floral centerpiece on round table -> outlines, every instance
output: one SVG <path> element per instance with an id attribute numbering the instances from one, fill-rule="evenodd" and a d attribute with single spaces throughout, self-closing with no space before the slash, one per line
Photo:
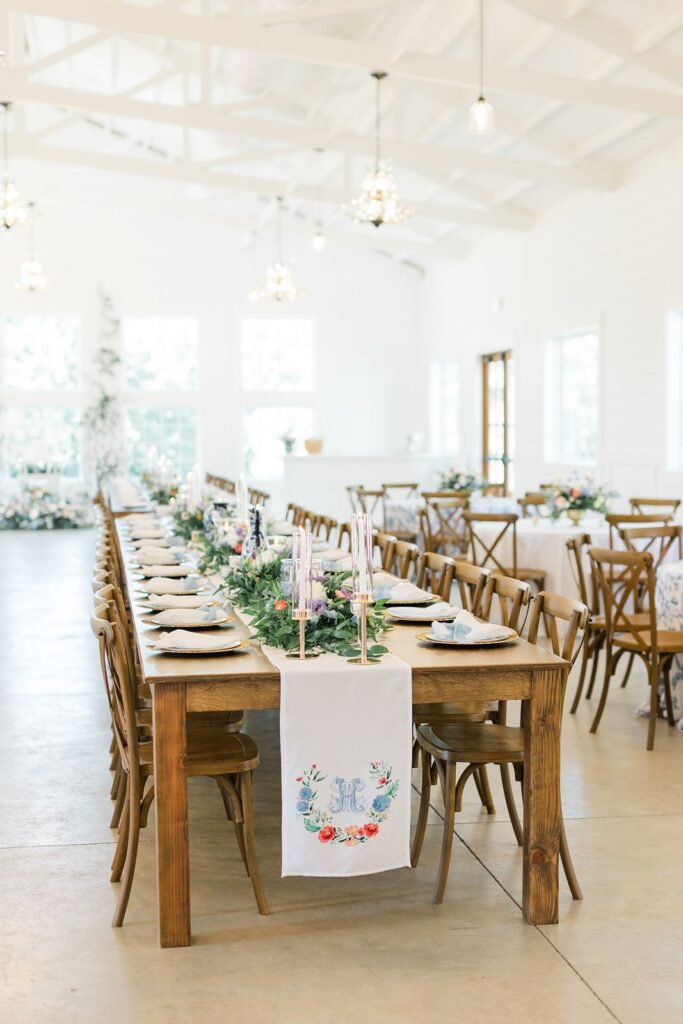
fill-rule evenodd
<path id="1" fill-rule="evenodd" d="M 439 473 L 439 490 L 466 491 L 470 493 L 475 491 L 485 489 L 488 481 L 478 478 L 473 474 L 460 471 L 451 466 L 448 470 Z"/>
<path id="2" fill-rule="evenodd" d="M 549 510 L 549 514 L 552 519 L 557 519 L 565 512 L 574 524 L 578 524 L 584 512 L 593 511 L 599 514 L 606 514 L 608 510 L 607 500 L 615 496 L 615 492 L 607 490 L 604 486 L 596 484 L 592 479 L 587 478 L 553 483 L 548 494 L 547 503 Z"/>
<path id="3" fill-rule="evenodd" d="M 74 529 L 91 525 L 92 519 L 86 497 L 82 497 L 76 502 L 69 501 L 41 488 L 24 488 L 20 495 L 0 503 L 0 530 L 15 529 L 33 530 Z"/>
<path id="4" fill-rule="evenodd" d="M 358 657 L 360 653 L 358 641 L 358 621 L 350 587 L 346 586 L 351 573 L 337 572 L 314 578 L 312 585 L 312 618 L 306 622 L 306 649 L 335 653 L 345 657 Z M 256 637 L 264 643 L 291 652 L 299 648 L 299 622 L 292 618 L 291 598 L 279 579 L 275 585 L 261 591 L 259 598 L 248 611 L 253 615 L 251 625 Z M 377 657 L 388 652 L 387 648 L 377 642 L 378 635 L 387 628 L 382 611 L 386 602 L 378 601 L 367 611 L 368 657 Z"/>

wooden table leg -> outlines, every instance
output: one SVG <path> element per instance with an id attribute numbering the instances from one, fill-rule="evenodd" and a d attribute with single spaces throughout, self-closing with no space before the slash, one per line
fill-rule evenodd
<path id="1" fill-rule="evenodd" d="M 561 813 L 560 792 L 560 737 L 564 668 L 547 668 L 533 672 L 531 696 L 524 709 L 525 755 L 524 783 L 523 900 L 523 909 L 526 920 L 533 925 L 557 923 L 559 919 L 558 896 L 558 872 Z"/>
<path id="2" fill-rule="evenodd" d="M 188 946 L 191 941 L 189 875 L 189 839 L 187 781 L 185 769 L 186 749 L 186 712 L 185 689 L 183 683 L 164 683 L 153 685 L 154 754 L 154 782 L 155 790 L 158 902 L 160 945 L 164 947 Z"/>

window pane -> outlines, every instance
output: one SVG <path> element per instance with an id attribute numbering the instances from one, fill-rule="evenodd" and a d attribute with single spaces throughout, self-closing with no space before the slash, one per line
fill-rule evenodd
<path id="1" fill-rule="evenodd" d="M 34 390 L 73 390 L 79 387 L 80 379 L 80 319 L 76 316 L 60 316 L 15 315 L 4 318 L 4 386 L 9 389 Z"/>
<path id="2" fill-rule="evenodd" d="M 249 476 L 259 479 L 275 479 L 282 476 L 284 471 L 284 447 L 281 437 L 288 431 L 299 441 L 314 435 L 314 413 L 311 407 L 273 407 L 263 406 L 246 411 L 243 418 L 243 446 L 245 470 Z"/>
<path id="3" fill-rule="evenodd" d="M 290 319 L 251 319 L 243 319 L 241 345 L 242 387 L 247 391 L 312 391 L 315 387 L 315 359 L 313 321 Z"/>
<path id="4" fill-rule="evenodd" d="M 195 409 L 129 408 L 126 413 L 126 444 L 128 470 L 133 473 L 141 473 L 145 467 L 150 447 L 155 446 L 160 454 L 166 457 L 179 474 L 185 474 L 197 463 L 197 426 Z"/>
<path id="5" fill-rule="evenodd" d="M 552 339 L 547 342 L 546 357 L 548 364 L 546 395 L 547 450 L 546 458 L 551 461 L 580 465 L 593 465 L 597 462 L 599 382 L 599 339 L 595 330 L 587 330 Z"/>
<path id="6" fill-rule="evenodd" d="M 5 471 L 14 476 L 21 472 L 23 467 L 34 465 L 45 465 L 59 471 L 62 475 L 73 477 L 81 475 L 82 459 L 82 432 L 80 411 L 75 409 L 16 407 L 4 410 L 2 421 L 4 439 L 3 456 Z"/>
<path id="7" fill-rule="evenodd" d="M 156 391 L 167 390 L 195 390 L 198 386 L 198 322 L 189 318 L 170 318 L 136 317 L 124 318 L 122 330 L 125 385 L 132 390 Z"/>

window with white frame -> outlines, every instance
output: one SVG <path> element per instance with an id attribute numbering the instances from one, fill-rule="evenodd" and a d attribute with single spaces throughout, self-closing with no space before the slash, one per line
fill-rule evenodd
<path id="1" fill-rule="evenodd" d="M 122 318 L 122 351 L 125 412 L 124 417 L 127 468 L 131 472 L 140 472 L 144 467 L 149 449 L 154 446 L 183 475 L 198 461 L 199 328 L 197 319 L 183 317 L 173 318 L 142 316 Z"/>
<path id="2" fill-rule="evenodd" d="M 667 470 L 674 472 L 683 472 L 683 308 L 671 312 L 669 316 L 667 346 Z"/>
<path id="3" fill-rule="evenodd" d="M 545 461 L 580 466 L 591 466 L 597 463 L 599 432 L 599 336 L 596 328 L 588 328 L 547 339 L 545 353 Z"/>
<path id="4" fill-rule="evenodd" d="M 284 439 L 291 439 L 291 451 L 301 451 L 304 439 L 313 435 L 316 428 L 317 384 L 314 324 L 311 319 L 247 318 L 242 321 L 241 336 L 241 377 L 243 397 L 243 454 L 245 469 L 250 477 L 260 480 L 274 480 L 282 476 L 284 471 L 284 455 L 290 444 Z"/>
<path id="5" fill-rule="evenodd" d="M 67 477 L 81 477 L 83 470 L 83 438 L 82 413 L 84 400 L 81 377 L 81 326 L 79 316 L 71 314 L 8 314 L 0 318 L 0 394 L 3 475 L 18 476 L 27 466 L 45 466 Z"/>

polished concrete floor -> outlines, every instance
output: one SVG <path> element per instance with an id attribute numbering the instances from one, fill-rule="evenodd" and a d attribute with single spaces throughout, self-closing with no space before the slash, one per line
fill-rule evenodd
<path id="1" fill-rule="evenodd" d="M 192 948 L 162 951 L 156 943 L 153 819 L 143 838 L 130 907 L 123 929 L 110 929 L 116 887 L 107 880 L 114 838 L 109 829 L 108 723 L 95 648 L 88 626 L 93 534 L 76 532 L 52 534 L 0 533 L 0 1023 L 5 1024 L 153 1024 L 271 1024 L 331 1024 L 362 1019 L 379 1024 L 447 1019 L 470 1024 L 575 1024 L 683 1022 L 683 735 L 660 722 L 654 753 L 645 752 L 646 722 L 632 713 L 646 692 L 640 675 L 612 694 L 598 736 L 588 735 L 591 703 L 564 723 L 563 793 L 568 834 L 585 899 L 573 904 L 561 875 L 561 924 L 537 929 L 524 924 L 521 913 L 521 860 L 496 786 L 498 815 L 488 818 L 470 792 L 459 820 L 446 903 L 436 908 L 430 902 L 440 843 L 439 803 L 435 805 L 420 868 L 354 879 L 280 879 L 277 723 L 270 714 L 252 715 L 247 727 L 262 749 L 257 785 L 257 841 L 273 916 L 260 919 L 214 784 L 201 780 L 191 782 L 192 902 L 194 937 Z"/>

